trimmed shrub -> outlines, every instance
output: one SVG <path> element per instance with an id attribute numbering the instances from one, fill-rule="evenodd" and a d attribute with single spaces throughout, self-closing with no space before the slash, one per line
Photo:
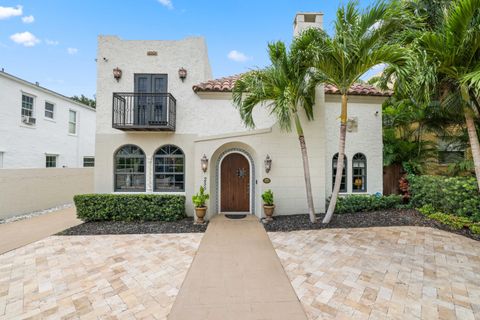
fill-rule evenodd
<path id="1" fill-rule="evenodd" d="M 165 195 L 143 194 L 86 194 L 74 196 L 74 200 L 77 211 L 77 217 L 85 222 L 90 221 L 151 221 L 155 220 L 166 221 L 173 221 L 181 219 L 185 217 L 185 197 L 180 195 Z"/>
<path id="2" fill-rule="evenodd" d="M 398 195 L 381 196 L 371 195 L 346 195 L 348 196 L 338 198 L 336 208 L 334 212 L 339 214 L 361 212 L 374 211 L 378 210 L 396 208 L 402 204 L 402 197 Z"/>
<path id="3" fill-rule="evenodd" d="M 478 233 L 478 225 L 473 224 L 471 220 L 466 217 L 462 217 L 444 213 L 436 211 L 432 205 L 428 204 L 418 209 L 419 212 L 430 218 L 450 227 L 455 230 L 459 230 L 464 228 L 468 228 L 474 233 Z"/>
<path id="4" fill-rule="evenodd" d="M 478 191 L 477 183 L 475 178 L 465 177 L 420 176 L 410 175 L 408 179 L 410 187 L 411 201 L 411 205 L 416 208 L 421 208 L 427 205 L 431 206 L 431 210 L 448 213 L 457 216 L 470 218 L 473 222 L 480 222 L 480 198 Z"/>

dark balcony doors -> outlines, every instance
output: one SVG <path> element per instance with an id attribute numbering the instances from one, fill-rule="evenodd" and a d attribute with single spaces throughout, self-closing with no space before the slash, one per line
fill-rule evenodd
<path id="1" fill-rule="evenodd" d="M 135 99 L 134 121 L 136 125 L 165 125 L 168 121 L 167 114 L 168 110 L 168 101 L 166 95 L 147 95 L 143 96 L 139 95 Z M 168 82 L 168 78 L 166 74 L 134 74 L 134 89 L 135 93 L 167 93 Z"/>

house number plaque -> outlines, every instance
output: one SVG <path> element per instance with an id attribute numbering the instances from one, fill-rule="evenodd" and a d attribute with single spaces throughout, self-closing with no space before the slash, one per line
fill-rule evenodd
<path id="1" fill-rule="evenodd" d="M 269 184 L 271 181 L 271 179 L 269 178 L 264 178 L 263 181 L 265 184 Z"/>

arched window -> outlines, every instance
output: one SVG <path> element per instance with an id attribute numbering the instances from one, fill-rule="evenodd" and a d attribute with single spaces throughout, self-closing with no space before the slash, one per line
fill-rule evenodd
<path id="1" fill-rule="evenodd" d="M 154 157 L 154 191 L 171 192 L 181 192 L 185 190 L 185 157 L 183 152 L 179 147 L 172 145 L 165 145 L 158 149 Z"/>
<path id="2" fill-rule="evenodd" d="M 115 178 L 115 191 L 121 191 L 140 192 L 145 191 L 145 153 L 138 146 L 132 145 L 126 145 L 118 149 L 115 155 L 115 168 L 114 172 Z"/>
<path id="3" fill-rule="evenodd" d="M 340 192 L 347 192 L 347 186 L 346 182 L 347 174 L 347 158 L 345 154 L 344 159 L 344 167 L 342 173 L 342 177 L 340 189 Z M 333 189 L 335 182 L 337 166 L 338 158 L 338 153 L 337 153 L 333 156 L 332 163 L 332 189 Z"/>
<path id="4" fill-rule="evenodd" d="M 361 153 L 358 153 L 353 156 L 352 161 L 352 192 L 363 192 L 367 191 L 367 160 L 365 155 Z"/>

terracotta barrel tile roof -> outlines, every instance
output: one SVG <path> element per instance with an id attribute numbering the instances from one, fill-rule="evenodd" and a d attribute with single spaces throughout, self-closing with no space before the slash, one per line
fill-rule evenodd
<path id="1" fill-rule="evenodd" d="M 196 85 L 192 88 L 194 92 L 231 92 L 236 80 L 242 75 L 237 73 L 237 75 L 215 79 L 200 83 Z M 373 96 L 382 96 L 387 97 L 392 95 L 393 93 L 391 90 L 383 91 L 376 87 L 372 85 L 360 83 L 357 83 L 350 88 L 349 93 L 350 95 Z M 339 90 L 335 86 L 331 85 L 325 85 L 324 89 L 326 94 L 339 94 Z"/>

